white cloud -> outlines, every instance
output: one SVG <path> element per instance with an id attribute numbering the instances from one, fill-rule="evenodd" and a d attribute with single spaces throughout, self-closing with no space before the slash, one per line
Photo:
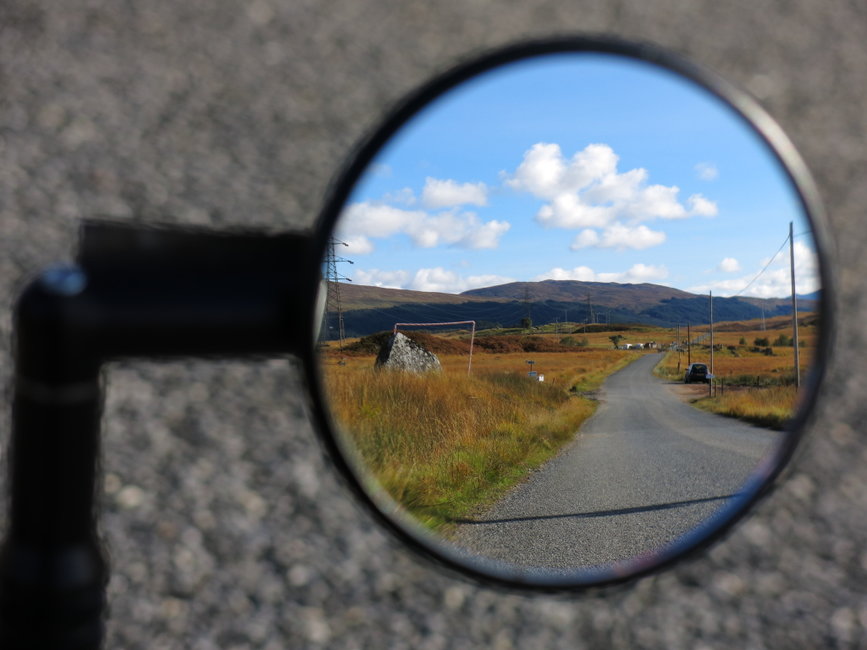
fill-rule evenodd
<path id="1" fill-rule="evenodd" d="M 380 238 L 392 236 L 398 233 L 414 227 L 425 220 L 427 214 L 422 211 L 412 211 L 394 207 L 383 203 L 367 202 L 350 204 L 343 211 L 340 218 L 338 236 L 345 240 L 360 236 L 371 238 Z"/>
<path id="2" fill-rule="evenodd" d="M 396 270 L 390 271 L 375 269 L 354 271 L 353 276 L 354 284 L 387 288 L 406 289 L 418 291 L 450 293 L 458 293 L 472 289 L 485 287 L 514 282 L 515 278 L 492 274 L 488 274 L 464 276 L 456 272 L 440 267 L 418 269 L 415 273 L 405 270 Z"/>
<path id="3" fill-rule="evenodd" d="M 696 164 L 694 168 L 699 179 L 709 181 L 715 180 L 719 174 L 718 170 L 715 164 L 708 162 L 701 162 Z"/>
<path id="4" fill-rule="evenodd" d="M 347 237 L 345 240 L 347 247 L 344 252 L 348 255 L 365 255 L 373 252 L 374 248 L 373 244 L 367 237 L 361 236 L 356 236 L 352 237 Z"/>
<path id="5" fill-rule="evenodd" d="M 483 222 L 473 212 L 449 211 L 433 214 L 420 210 L 410 210 L 370 201 L 349 205 L 343 212 L 340 219 L 337 236 L 351 245 L 347 252 L 354 254 L 367 254 L 374 250 L 372 239 L 389 237 L 400 234 L 408 235 L 416 247 L 429 248 L 444 245 L 451 245 L 471 249 L 487 249 L 496 248 L 502 235 L 509 230 L 510 224 L 505 221 L 494 220 Z"/>
<path id="6" fill-rule="evenodd" d="M 690 214 L 699 216 L 712 217 L 716 216 L 718 213 L 718 208 L 715 202 L 709 200 L 700 194 L 695 194 L 688 197 L 689 210 Z"/>
<path id="7" fill-rule="evenodd" d="M 502 235 L 509 230 L 511 226 L 509 222 L 492 220 L 470 230 L 458 243 L 466 248 L 475 249 L 492 249 L 496 248 Z"/>
<path id="8" fill-rule="evenodd" d="M 603 144 L 590 144 L 582 151 L 576 153 L 569 162 L 565 160 L 558 144 L 538 143 L 525 153 L 524 159 L 507 184 L 516 189 L 527 191 L 540 198 L 552 200 L 562 193 L 577 192 L 595 181 L 615 174 L 618 158 L 611 148 Z"/>
<path id="9" fill-rule="evenodd" d="M 419 269 L 406 287 L 411 290 L 450 293 L 458 293 L 472 289 L 513 282 L 512 278 L 496 275 L 480 275 L 464 277 L 453 271 L 440 267 Z"/>
<path id="10" fill-rule="evenodd" d="M 596 246 L 600 243 L 600 238 L 596 230 L 588 229 L 584 229 L 577 235 L 570 246 L 571 250 L 576 250 Z"/>
<path id="11" fill-rule="evenodd" d="M 460 184 L 453 180 L 443 180 L 427 177 L 422 193 L 422 200 L 427 207 L 435 209 L 469 204 L 483 206 L 487 204 L 487 186 L 483 183 L 466 183 Z"/>
<path id="12" fill-rule="evenodd" d="M 686 290 L 697 293 L 707 293 L 709 290 L 722 297 L 736 295 L 765 298 L 783 298 L 791 295 L 791 282 L 789 254 L 787 248 L 779 254 L 762 274 L 756 279 L 756 275 L 770 260 L 763 260 L 751 274 L 732 279 L 718 281 L 692 287 Z M 821 288 L 818 272 L 818 260 L 814 251 L 804 244 L 796 241 L 794 246 L 796 287 L 797 294 L 809 294 Z"/>
<path id="13" fill-rule="evenodd" d="M 535 277 L 533 281 L 552 280 L 572 280 L 589 282 L 597 280 L 597 275 L 592 269 L 586 266 L 579 266 L 572 269 L 565 269 L 558 267 L 553 268 L 546 272 Z"/>
<path id="14" fill-rule="evenodd" d="M 678 197 L 680 190 L 678 186 L 648 185 L 648 171 L 640 167 L 621 173 L 617 171 L 619 158 L 607 144 L 590 144 L 567 160 L 558 144 L 538 143 L 525 152 L 523 160 L 512 175 L 506 175 L 505 185 L 513 189 L 527 192 L 544 201 L 535 218 L 541 226 L 569 229 L 584 229 L 573 242 L 573 249 L 591 246 L 622 248 L 644 248 L 661 244 L 665 239 L 664 233 L 647 229 L 642 230 L 636 225 L 644 221 L 682 219 L 697 216 L 714 216 L 718 213 L 716 203 L 700 194 L 693 194 L 682 203 Z M 588 229 L 601 229 L 603 234 L 592 235 Z"/>
<path id="15" fill-rule="evenodd" d="M 733 272 L 737 272 L 741 270 L 741 266 L 737 259 L 730 257 L 725 257 L 720 263 L 717 268 L 720 271 L 729 273 Z"/>
<path id="16" fill-rule="evenodd" d="M 558 267 L 553 268 L 546 272 L 533 279 L 539 281 L 548 279 L 555 280 L 573 280 L 589 282 L 595 281 L 600 282 L 641 283 L 662 280 L 668 276 L 668 270 L 663 266 L 646 265 L 640 263 L 634 265 L 625 272 L 609 272 L 597 273 L 587 266 L 581 266 L 570 269 L 565 269 Z"/>
<path id="17" fill-rule="evenodd" d="M 661 265 L 647 265 L 639 263 L 634 265 L 625 272 L 615 273 L 602 273 L 598 274 L 598 280 L 604 282 L 639 283 L 650 282 L 662 280 L 668 276 L 668 272 L 665 266 Z"/>
<path id="18" fill-rule="evenodd" d="M 388 288 L 404 288 L 409 279 L 409 274 L 405 271 L 401 270 L 393 271 L 385 271 L 374 269 L 367 271 L 359 269 L 353 272 L 353 283 L 360 285 L 381 287 Z"/>
<path id="19" fill-rule="evenodd" d="M 593 227 L 601 227 L 612 221 L 613 214 L 611 208 L 607 206 L 601 206 L 589 205 L 582 201 L 578 194 L 564 193 L 553 198 L 550 203 L 543 205 L 536 214 L 536 221 L 547 227 L 555 227 L 567 229 Z"/>
<path id="20" fill-rule="evenodd" d="M 642 250 L 661 244 L 667 239 L 664 232 L 651 230 L 643 225 L 632 227 L 616 222 L 603 230 L 601 237 L 595 230 L 582 230 L 569 247 L 573 250 L 589 247 Z"/>

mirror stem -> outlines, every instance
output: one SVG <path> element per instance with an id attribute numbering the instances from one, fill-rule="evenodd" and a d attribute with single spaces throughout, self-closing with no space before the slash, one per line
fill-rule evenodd
<path id="1" fill-rule="evenodd" d="M 296 353 L 313 339 L 314 327 L 311 317 L 320 273 L 310 254 L 310 237 L 302 235 L 229 234 L 93 222 L 84 225 L 77 265 L 48 270 L 27 287 L 17 302 L 15 321 L 15 377 L 9 463 L 9 497 L 6 536 L 0 549 L 0 647 L 9 650 L 20 648 L 88 649 L 101 647 L 108 571 L 97 532 L 102 394 L 99 377 L 104 361 L 130 357 L 268 357 Z"/>

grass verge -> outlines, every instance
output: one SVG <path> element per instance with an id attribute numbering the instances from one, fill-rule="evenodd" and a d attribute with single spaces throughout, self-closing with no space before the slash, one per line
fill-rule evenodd
<path id="1" fill-rule="evenodd" d="M 724 352 L 720 357 L 725 374 L 716 378 L 715 396 L 691 400 L 693 405 L 706 411 L 735 418 L 768 428 L 781 430 L 794 413 L 797 397 L 797 390 L 794 385 L 794 373 L 790 360 L 784 357 L 768 359 L 755 355 L 738 357 Z M 663 360 L 654 370 L 654 374 L 664 379 L 677 382 L 682 381 L 683 363 L 681 370 L 677 370 L 677 353 L 669 351 Z"/>
<path id="2" fill-rule="evenodd" d="M 772 386 L 756 388 L 727 388 L 724 394 L 695 400 L 693 404 L 703 410 L 747 421 L 771 429 L 782 430 L 786 422 L 792 417 L 797 399 L 797 388 L 790 386 Z"/>
<path id="3" fill-rule="evenodd" d="M 470 377 L 461 363 L 453 364 L 462 371 L 447 371 L 451 364 L 444 360 L 445 372 L 420 375 L 390 371 L 376 371 L 371 364 L 326 365 L 326 381 L 333 411 L 378 483 L 421 524 L 445 533 L 450 523 L 497 499 L 558 452 L 596 408 L 596 402 L 568 390 L 573 386 L 592 387 L 639 355 L 611 351 L 602 358 L 594 357 L 586 373 L 580 367 L 581 361 L 591 362 L 590 355 L 575 354 L 570 367 L 563 367 L 560 381 L 535 382 L 523 372 L 496 370 L 497 364 L 513 367 L 525 364 L 524 355 L 518 359 L 492 358 Z"/>

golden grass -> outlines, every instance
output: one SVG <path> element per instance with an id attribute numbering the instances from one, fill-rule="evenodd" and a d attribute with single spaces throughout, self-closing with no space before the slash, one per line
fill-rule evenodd
<path id="1" fill-rule="evenodd" d="M 756 345 L 756 339 L 767 339 L 770 344 L 782 333 L 790 335 L 789 329 L 755 330 L 714 332 L 714 344 L 720 347 L 714 351 L 713 367 L 715 395 L 697 400 L 693 403 L 702 409 L 772 428 L 781 429 L 792 416 L 796 405 L 797 391 L 794 385 L 795 358 L 793 346 Z M 815 323 L 799 328 L 799 364 L 801 377 L 805 377 L 815 357 L 818 329 Z M 657 367 L 655 374 L 673 381 L 682 381 L 688 362 L 687 353 L 670 351 Z M 694 346 L 691 353 L 692 363 L 704 363 L 711 367 L 709 346 Z M 764 353 L 768 348 L 772 351 L 771 355 Z"/>
<path id="2" fill-rule="evenodd" d="M 759 388 L 728 388 L 715 396 L 698 399 L 693 403 L 700 408 L 715 413 L 740 419 L 773 429 L 783 429 L 787 421 L 792 417 L 797 401 L 797 389 L 791 385 L 786 386 L 771 386 Z"/>
<path id="3" fill-rule="evenodd" d="M 360 457 L 383 488 L 412 515 L 430 528 L 439 528 L 496 499 L 557 452 L 595 410 L 595 402 L 577 393 L 597 387 L 607 375 L 636 358 L 635 354 L 610 349 L 568 353 L 474 355 L 472 375 L 467 374 L 467 355 L 441 355 L 443 372 L 422 374 L 374 370 L 372 356 L 347 358 L 344 365 L 338 365 L 335 356 L 324 355 L 325 380 L 332 410 Z M 534 369 L 545 376 L 545 383 L 527 377 L 528 359 L 535 360 Z"/>
<path id="4" fill-rule="evenodd" d="M 725 347 L 714 351 L 713 372 L 718 381 L 737 384 L 764 383 L 785 383 L 787 377 L 792 378 L 794 371 L 794 347 L 771 347 L 773 355 L 767 355 L 760 351 L 752 351 L 756 346 L 750 345 L 734 345 L 734 350 Z M 658 375 L 675 381 L 681 380 L 688 364 L 688 356 L 685 350 L 679 354 L 671 350 L 658 366 L 656 371 Z M 806 373 L 813 359 L 815 348 L 808 346 L 799 348 L 799 364 L 802 376 Z M 690 355 L 692 363 L 706 363 L 710 369 L 710 350 L 694 346 Z M 757 378 L 764 381 L 751 382 L 749 378 Z"/>

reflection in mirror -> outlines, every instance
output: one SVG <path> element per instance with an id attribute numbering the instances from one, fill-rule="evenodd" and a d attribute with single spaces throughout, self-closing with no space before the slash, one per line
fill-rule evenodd
<path id="1" fill-rule="evenodd" d="M 359 179 L 338 219 L 323 267 L 327 283 L 327 307 L 319 349 L 323 386 L 345 450 L 354 458 L 365 488 L 380 505 L 429 532 L 457 557 L 474 557 L 521 575 L 617 575 L 645 566 L 709 521 L 772 470 L 817 351 L 821 289 L 814 235 L 794 184 L 766 143 L 727 104 L 694 82 L 652 64 L 613 54 L 561 53 L 515 62 L 487 72 L 445 93 L 411 118 L 377 154 Z"/>

